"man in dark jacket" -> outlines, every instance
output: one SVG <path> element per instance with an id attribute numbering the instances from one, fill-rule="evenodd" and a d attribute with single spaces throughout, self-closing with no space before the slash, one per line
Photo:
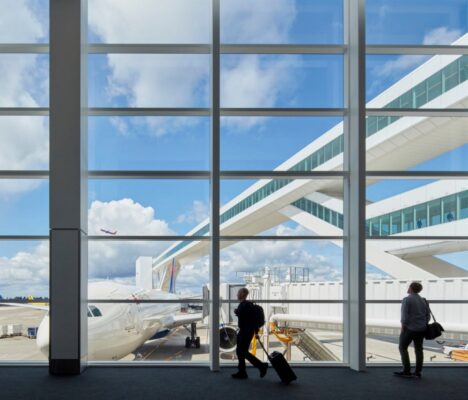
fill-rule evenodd
<path id="1" fill-rule="evenodd" d="M 244 379 L 249 378 L 247 377 L 245 358 L 254 366 L 260 370 L 260 377 L 264 377 L 268 368 L 268 363 L 263 363 L 252 354 L 249 351 L 251 340 L 258 329 L 255 325 L 255 315 L 254 306 L 252 302 L 246 300 L 249 293 L 248 288 L 240 288 L 237 294 L 237 297 L 240 303 L 235 312 L 238 318 L 238 323 L 239 331 L 237 335 L 237 345 L 236 352 L 238 360 L 238 372 L 232 375 L 233 378 L 240 379 Z"/>
<path id="2" fill-rule="evenodd" d="M 401 309 L 401 332 L 399 340 L 399 349 L 401 356 L 403 367 L 403 371 L 393 373 L 401 377 L 412 377 L 421 378 L 421 374 L 423 363 L 423 345 L 424 337 L 430 317 L 429 307 L 425 299 L 418 295 L 424 287 L 418 282 L 412 282 L 407 290 L 408 296 L 403 299 Z M 416 366 L 414 374 L 411 373 L 411 366 L 408 351 L 408 347 L 413 341 L 416 358 Z"/>

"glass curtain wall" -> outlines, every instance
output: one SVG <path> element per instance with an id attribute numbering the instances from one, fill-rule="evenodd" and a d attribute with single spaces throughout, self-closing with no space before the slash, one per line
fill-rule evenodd
<path id="1" fill-rule="evenodd" d="M 350 258 L 347 195 L 356 166 L 348 166 L 350 143 L 363 136 L 365 161 L 365 233 L 358 241 L 366 244 L 365 275 L 366 347 L 359 356 L 369 363 L 398 362 L 399 304 L 411 280 L 421 281 L 433 311 L 447 329 L 441 341 L 430 343 L 428 363 L 457 363 L 457 350 L 468 343 L 467 299 L 468 188 L 467 139 L 467 1 L 366 0 L 366 53 L 358 62 L 366 77 L 365 93 L 349 93 L 349 8 L 360 2 L 348 0 L 148 0 L 142 1 L 88 0 L 88 260 L 88 356 L 90 363 L 186 363 L 216 367 L 235 363 L 236 294 L 239 287 L 248 287 L 251 299 L 264 307 L 267 322 L 260 335 L 270 351 L 281 350 L 293 364 L 350 364 L 350 283 L 358 284 Z M 0 303 L 28 303 L 26 307 L 0 306 L 0 361 L 47 361 L 47 350 L 36 337 L 48 309 L 49 122 L 48 0 L 6 1 L 9 5 L 0 17 L 0 136 L 3 144 L 0 148 Z M 365 132 L 347 132 L 349 96 L 365 96 Z M 264 360 L 264 353 L 254 341 L 251 351 Z"/>
<path id="2" fill-rule="evenodd" d="M 0 109 L 0 304 L 0 362 L 31 362 L 46 363 L 48 350 L 40 346 L 35 339 L 48 311 L 49 301 L 49 209 L 48 177 L 49 163 L 49 122 L 48 111 L 49 103 L 48 72 L 49 62 L 48 45 L 49 39 L 48 0 L 30 2 L 3 1 L 0 19 Z"/>
<path id="3" fill-rule="evenodd" d="M 209 179 L 210 151 L 211 2 L 207 0 L 192 0 L 135 2 L 94 0 L 88 3 L 89 54 L 88 59 L 89 117 L 88 122 L 89 196 L 88 200 L 89 268 L 88 359 L 92 362 L 191 362 L 206 364 L 209 360 L 209 327 L 206 315 L 208 297 L 203 295 L 209 283 L 209 263 L 210 225 L 208 220 L 210 201 Z M 98 316 L 92 311 L 99 308 Z"/>
<path id="4" fill-rule="evenodd" d="M 97 318 L 90 309 L 89 342 L 90 361 L 209 362 L 209 330 L 220 339 L 220 362 L 233 362 L 235 344 L 229 335 L 237 329 L 235 290 L 246 284 L 253 298 L 264 306 L 268 322 L 262 335 L 268 346 L 286 351 L 291 362 L 343 362 L 343 166 L 344 42 L 342 1 L 279 1 L 272 6 L 268 1 L 243 2 L 220 0 L 220 50 L 212 46 L 212 1 L 149 1 L 146 8 L 137 3 L 89 1 L 89 227 L 89 304 L 102 312 Z M 108 313 L 132 314 L 132 305 L 136 310 L 127 336 L 134 346 L 123 344 L 113 353 L 100 351 L 99 328 Z M 211 229 L 209 205 L 218 203 L 210 196 L 210 168 L 219 169 L 219 250 L 220 265 L 210 265 Z M 146 336 L 135 339 L 145 326 L 138 327 L 139 307 L 127 303 L 134 296 L 160 314 L 168 306 L 167 324 L 148 326 Z M 209 326 L 207 298 L 214 282 L 210 280 L 210 268 L 217 270 L 220 297 L 210 301 L 221 302 L 219 327 Z M 220 119 L 214 124 L 211 116 L 213 77 L 219 77 Z M 302 321 L 309 314 L 328 315 L 333 308 L 333 320 L 323 327 L 319 320 Z M 213 166 L 211 145 L 219 139 L 219 167 Z M 140 278 L 145 265 L 150 265 L 151 283 Z M 312 202 L 316 214 L 301 209 L 302 202 Z M 176 323 L 191 318 L 197 323 L 195 334 L 190 324 Z M 309 341 L 318 341 L 320 351 L 313 350 Z M 325 281 L 330 295 L 322 293 Z M 300 318 L 296 323 L 289 319 L 293 315 Z M 211 59 L 217 57 L 219 69 Z M 168 295 L 173 301 L 163 304 Z M 122 31 L 118 26 L 132 27 Z"/>
<path id="5" fill-rule="evenodd" d="M 400 328 L 400 303 L 412 281 L 420 281 L 423 286 L 422 296 L 427 298 L 435 315 L 446 329 L 442 337 L 434 341 L 426 341 L 425 364 L 443 363 L 452 364 L 462 360 L 457 351 L 463 352 L 468 339 L 466 284 L 468 280 L 466 215 L 464 208 L 468 182 L 466 86 L 467 61 L 466 48 L 468 40 L 467 2 L 454 0 L 442 3 L 434 1 L 397 1 L 383 1 L 366 0 L 366 95 L 367 105 L 366 128 L 366 242 L 368 270 L 373 270 L 367 281 L 366 359 L 369 364 L 399 362 L 398 339 Z"/>

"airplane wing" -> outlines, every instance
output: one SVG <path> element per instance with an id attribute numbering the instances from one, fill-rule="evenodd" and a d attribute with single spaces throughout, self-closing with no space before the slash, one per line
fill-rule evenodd
<path id="1" fill-rule="evenodd" d="M 0 306 L 20 307 L 25 308 L 36 309 L 38 310 L 49 311 L 49 306 L 40 306 L 31 304 L 23 303 L 0 303 Z"/>
<path id="2" fill-rule="evenodd" d="M 173 327 L 183 326 L 184 325 L 188 325 L 192 323 L 202 321 L 203 317 L 202 313 L 194 313 L 192 314 L 187 314 L 175 315 L 174 318 L 174 325 Z"/>
<path id="3" fill-rule="evenodd" d="M 194 313 L 192 314 L 180 314 L 172 316 L 158 316 L 146 318 L 143 321 L 147 326 L 152 325 L 158 325 L 167 329 L 173 329 L 180 326 L 188 325 L 195 322 L 202 321 L 203 317 L 202 313 Z"/>

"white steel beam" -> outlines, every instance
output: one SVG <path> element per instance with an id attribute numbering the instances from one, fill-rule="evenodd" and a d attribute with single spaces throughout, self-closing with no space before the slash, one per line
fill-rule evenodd
<path id="1" fill-rule="evenodd" d="M 365 142 L 366 138 L 364 133 L 366 129 L 365 116 L 365 0 L 347 0 L 345 4 L 345 25 L 346 43 L 348 47 L 347 57 L 345 61 L 345 103 L 348 108 L 348 113 L 345 119 L 345 168 L 350 172 L 345 184 L 344 223 L 344 231 L 347 238 L 344 243 L 344 299 L 346 300 L 344 312 L 344 358 L 351 368 L 357 371 L 363 371 L 366 365 L 365 350 L 365 207 Z"/>

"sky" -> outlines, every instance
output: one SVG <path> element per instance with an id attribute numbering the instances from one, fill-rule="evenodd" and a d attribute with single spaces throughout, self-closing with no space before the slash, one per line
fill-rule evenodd
<path id="1" fill-rule="evenodd" d="M 93 170 L 207 170 L 209 166 L 209 117 L 89 117 L 89 168 Z M 343 56 L 337 55 L 222 55 L 221 60 L 221 107 L 343 107 Z M 209 55 L 112 55 L 89 55 L 89 106 L 94 107 L 209 107 Z M 102 234 L 101 229 L 117 230 L 121 234 L 184 235 L 208 216 L 209 184 L 204 180 L 90 180 L 89 185 L 89 234 Z M 341 0 L 221 0 L 221 43 L 284 43 L 343 44 L 343 8 Z M 89 0 L 89 40 L 93 43 L 210 43 L 210 2 L 203 0 Z M 226 170 L 272 170 L 342 120 L 337 117 L 223 117 L 221 125 L 221 169 Z M 366 39 L 369 44 L 450 44 L 468 31 L 468 0 L 366 0 Z M 312 278 L 318 280 L 342 279 L 342 249 L 330 243 L 311 241 L 240 242 L 221 251 L 222 281 L 237 281 L 241 272 L 259 272 L 265 267 L 303 266 L 310 268 Z M 48 180 L 2 180 L 0 184 L 0 235 L 48 235 Z M 48 284 L 48 246 L 46 242 L 0 242 L 0 295 L 46 295 Z M 48 168 L 48 119 L 44 117 L 0 117 L 0 169 L 29 170 Z M 10 55 L 0 54 L 0 107 L 48 107 L 48 55 Z M 48 0 L 0 0 L 0 43 L 48 43 Z M 112 279 L 133 283 L 136 256 L 159 255 L 170 243 L 100 243 L 90 243 L 90 279 Z M 366 98 L 370 100 L 428 59 L 424 56 L 367 56 L 366 65 Z M 411 168 L 415 170 L 468 170 L 467 145 Z M 208 261 L 206 257 L 184 268 L 178 279 L 178 290 L 196 293 L 208 279 Z M 367 187 L 369 201 L 377 201 L 429 182 L 413 180 L 382 182 Z M 251 180 L 222 181 L 220 202 L 226 203 L 255 181 Z M 291 222 L 265 233 L 276 235 L 297 235 L 311 233 Z M 451 254 L 451 261 L 467 268 L 466 254 Z M 368 266 L 368 277 L 385 277 L 378 269 Z"/>

